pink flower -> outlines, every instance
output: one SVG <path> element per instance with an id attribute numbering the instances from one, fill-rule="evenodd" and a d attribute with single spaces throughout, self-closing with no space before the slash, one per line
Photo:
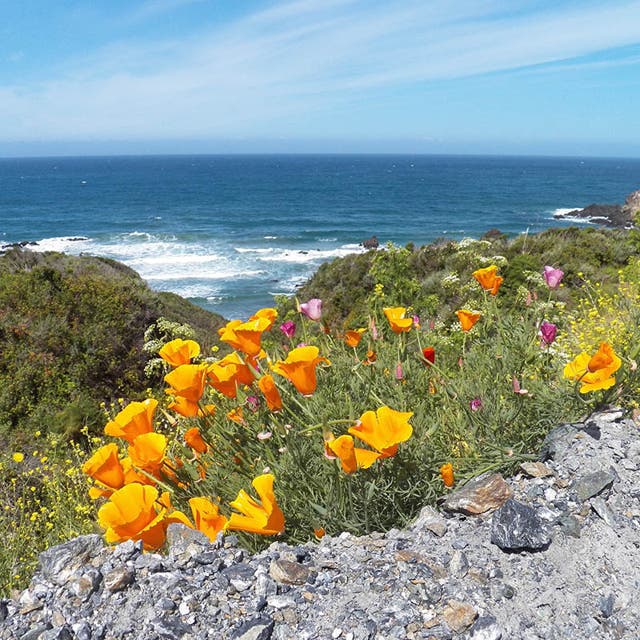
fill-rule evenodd
<path id="1" fill-rule="evenodd" d="M 547 285 L 551 289 L 557 289 L 563 277 L 564 273 L 563 271 L 547 265 L 544 269 L 543 275 Z"/>
<path id="2" fill-rule="evenodd" d="M 553 343 L 556 337 L 557 331 L 557 327 L 555 324 L 545 321 L 543 321 L 540 326 L 538 334 L 544 344 L 549 345 Z"/>
<path id="3" fill-rule="evenodd" d="M 513 377 L 512 381 L 513 391 L 515 394 L 522 395 L 526 395 L 529 393 L 527 389 L 522 389 L 520 385 L 520 383 L 516 377 Z"/>
<path id="4" fill-rule="evenodd" d="M 397 380 L 403 380 L 404 376 L 403 369 L 401 363 L 396 364 L 395 372 L 395 376 Z"/>
<path id="5" fill-rule="evenodd" d="M 255 412 L 258 410 L 260 402 L 258 397 L 251 395 L 246 398 L 246 402 L 249 407 L 251 411 Z"/>
<path id="6" fill-rule="evenodd" d="M 378 340 L 379 336 L 379 334 L 373 317 L 372 316 L 369 320 L 369 329 L 373 340 Z"/>
<path id="7" fill-rule="evenodd" d="M 414 314 L 412 317 L 413 322 L 414 326 L 416 329 L 420 329 L 420 320 L 419 316 Z"/>
<path id="8" fill-rule="evenodd" d="M 305 303 L 299 304 L 299 311 L 305 315 L 312 320 L 317 321 L 321 318 L 322 312 L 322 300 L 314 298 Z"/>
<path id="9" fill-rule="evenodd" d="M 482 401 L 480 397 L 476 397 L 470 401 L 470 407 L 471 411 L 476 412 L 482 409 L 483 405 Z"/>
<path id="10" fill-rule="evenodd" d="M 294 336 L 296 329 L 296 325 L 294 321 L 288 320 L 280 325 L 280 329 L 290 340 Z"/>

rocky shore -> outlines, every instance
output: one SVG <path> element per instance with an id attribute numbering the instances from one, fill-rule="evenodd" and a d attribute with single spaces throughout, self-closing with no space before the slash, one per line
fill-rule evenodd
<path id="1" fill-rule="evenodd" d="M 168 555 L 145 553 L 132 541 L 109 549 L 98 535 L 80 537 L 43 553 L 29 588 L 12 600 L 0 601 L 0 639 L 45 640 L 175 639 L 300 640 L 468 639 L 473 640 L 637 639 L 640 627 L 640 571 L 640 432 L 636 423 L 613 410 L 592 416 L 581 423 L 560 425 L 547 436 L 538 462 L 524 464 L 519 474 L 507 480 L 489 472 L 448 495 L 438 509 L 426 507 L 410 528 L 359 537 L 346 534 L 297 547 L 276 543 L 260 554 L 251 555 L 237 546 L 234 536 L 220 537 L 213 545 L 196 532 L 176 524 L 170 527 Z"/>
<path id="2" fill-rule="evenodd" d="M 622 228 L 632 228 L 636 222 L 636 217 L 640 212 L 640 189 L 628 195 L 623 204 L 592 204 L 582 209 L 573 210 L 565 213 L 560 213 L 553 216 L 559 219 L 568 218 L 579 218 L 596 223 L 611 227 Z"/>

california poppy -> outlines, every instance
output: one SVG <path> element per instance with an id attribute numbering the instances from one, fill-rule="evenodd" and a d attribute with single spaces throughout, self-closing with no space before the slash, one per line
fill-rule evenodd
<path id="1" fill-rule="evenodd" d="M 274 476 L 270 474 L 263 474 L 253 479 L 252 484 L 259 497 L 260 503 L 241 489 L 238 493 L 236 499 L 228 504 L 240 513 L 231 513 L 224 530 L 237 530 L 265 535 L 272 535 L 284 532 L 285 522 L 284 516 L 277 502 L 273 490 Z"/>
<path id="2" fill-rule="evenodd" d="M 380 453 L 366 449 L 355 447 L 353 436 L 347 435 L 343 435 L 333 439 L 325 440 L 325 447 L 340 460 L 343 471 L 349 474 L 353 473 L 359 468 L 369 468 L 375 461 L 381 457 Z"/>
<path id="3" fill-rule="evenodd" d="M 405 307 L 388 307 L 383 309 L 385 315 L 394 333 L 401 333 L 410 331 L 413 326 L 413 319 L 404 317 L 407 311 Z"/>
<path id="4" fill-rule="evenodd" d="M 454 477 L 453 467 L 451 463 L 446 463 L 440 467 L 440 474 L 442 479 L 445 486 L 449 488 L 453 487 L 455 482 Z"/>
<path id="5" fill-rule="evenodd" d="M 153 431 L 153 418 L 158 402 L 154 399 L 148 399 L 141 402 L 132 402 L 115 416 L 115 418 L 106 425 L 104 431 L 106 435 L 122 438 L 131 442 L 139 435 Z"/>
<path id="6" fill-rule="evenodd" d="M 200 354 L 200 345 L 196 342 L 192 340 L 185 340 L 178 338 L 166 343 L 158 352 L 158 355 L 173 368 L 177 367 L 184 364 L 190 364 L 192 359 Z"/>
<path id="7" fill-rule="evenodd" d="M 207 374 L 209 384 L 229 398 L 235 398 L 237 394 L 237 388 L 241 385 L 249 385 L 254 381 L 255 377 L 253 371 L 244 361 L 237 352 L 233 352 L 222 359 L 218 362 L 213 363 L 208 367 Z"/>
<path id="8" fill-rule="evenodd" d="M 317 386 L 316 367 L 320 362 L 330 363 L 326 358 L 319 356 L 319 351 L 318 347 L 312 346 L 305 346 L 293 349 L 289 352 L 285 360 L 276 362 L 272 368 L 274 372 L 290 380 L 297 390 L 304 395 L 312 395 Z"/>
<path id="9" fill-rule="evenodd" d="M 227 523 L 227 518 L 223 515 L 219 513 L 218 506 L 209 499 L 205 497 L 194 497 L 189 500 L 189 503 L 194 521 L 195 528 L 205 534 L 212 542 L 215 541 L 217 534 L 222 531 Z"/>
<path id="10" fill-rule="evenodd" d="M 603 342 L 596 353 L 592 356 L 585 352 L 581 353 L 571 362 L 566 365 L 563 372 L 564 377 L 581 383 L 580 392 L 585 393 L 597 390 L 610 388 L 615 384 L 616 380 L 612 374 L 620 368 L 622 362 L 608 343 Z"/>
<path id="11" fill-rule="evenodd" d="M 110 443 L 99 448 L 82 466 L 82 471 L 93 479 L 110 489 L 118 489 L 122 487 L 125 480 L 124 471 L 118 455 L 118 446 L 114 443 Z"/>
<path id="12" fill-rule="evenodd" d="M 266 374 L 259 379 L 258 386 L 265 398 L 270 411 L 275 412 L 280 411 L 283 406 L 282 398 L 272 376 L 270 374 Z"/>
<path id="13" fill-rule="evenodd" d="M 202 437 L 199 427 L 193 427 L 184 432 L 184 439 L 187 446 L 197 453 L 202 454 L 207 453 L 209 447 Z"/>
<path id="14" fill-rule="evenodd" d="M 460 322 L 461 326 L 463 332 L 467 332 L 471 330 L 478 320 L 480 319 L 481 315 L 480 313 L 463 309 L 455 312 Z"/>
<path id="15" fill-rule="evenodd" d="M 472 275 L 478 282 L 484 290 L 495 296 L 497 293 L 503 281 L 502 277 L 497 275 L 498 266 L 492 265 L 487 267 L 479 269 L 473 272 Z"/>
<path id="16" fill-rule="evenodd" d="M 258 317 L 245 323 L 239 320 L 233 320 L 229 322 L 222 328 L 217 331 L 221 340 L 227 343 L 237 350 L 250 356 L 257 356 L 261 351 L 261 337 L 263 332 L 270 328 L 273 321 L 265 317 Z"/>
<path id="17" fill-rule="evenodd" d="M 401 412 L 393 410 L 386 405 L 374 411 L 368 411 L 361 415 L 360 419 L 356 425 L 348 429 L 349 433 L 363 441 L 381 453 L 383 457 L 392 457 L 397 453 L 398 443 L 406 441 L 411 437 L 413 429 L 408 420 L 413 416 L 413 412 Z"/>
<path id="18" fill-rule="evenodd" d="M 251 316 L 250 321 L 256 320 L 262 318 L 269 320 L 269 325 L 263 330 L 270 330 L 278 316 L 278 311 L 274 308 L 263 308 L 258 310 L 255 314 Z"/>
<path id="19" fill-rule="evenodd" d="M 162 434 L 153 432 L 141 435 L 134 439 L 133 443 L 129 445 L 129 456 L 134 466 L 154 475 L 158 472 L 164 458 L 167 446 L 167 438 Z"/>

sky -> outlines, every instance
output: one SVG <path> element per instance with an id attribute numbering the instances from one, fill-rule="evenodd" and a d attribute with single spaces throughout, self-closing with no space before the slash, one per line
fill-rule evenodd
<path id="1" fill-rule="evenodd" d="M 640 0 L 161 0 L 0 0 L 0 156 L 141 153 L 464 153 L 617 156 L 640 157 Z"/>

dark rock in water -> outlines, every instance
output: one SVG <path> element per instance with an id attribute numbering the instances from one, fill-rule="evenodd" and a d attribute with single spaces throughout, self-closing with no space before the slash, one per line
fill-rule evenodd
<path id="1" fill-rule="evenodd" d="M 500 509 L 493 514 L 491 528 L 491 542 L 504 550 L 535 550 L 542 549 L 548 546 L 551 540 L 549 532 L 546 526 L 537 514 L 535 509 L 510 498 Z"/>
<path id="2" fill-rule="evenodd" d="M 471 480 L 461 488 L 448 495 L 442 503 L 442 507 L 448 511 L 456 511 L 473 515 L 491 512 L 499 508 L 511 495 L 512 491 L 501 475 L 497 473 L 485 473 Z"/>
<path id="3" fill-rule="evenodd" d="M 606 488 L 612 485 L 614 481 L 614 477 L 607 472 L 602 471 L 598 471 L 577 479 L 572 485 L 571 489 L 576 492 L 577 498 L 581 503 L 598 494 Z"/>
<path id="4" fill-rule="evenodd" d="M 376 236 L 374 235 L 367 239 L 363 241 L 362 241 L 361 245 L 366 249 L 377 249 L 379 246 L 379 242 Z"/>
<path id="5" fill-rule="evenodd" d="M 577 209 L 567 213 L 555 214 L 554 217 L 558 219 L 569 218 L 582 218 L 588 221 L 603 224 L 610 227 L 625 228 L 630 228 L 634 225 L 635 217 L 640 211 L 640 190 L 633 192 L 626 197 L 624 205 L 612 204 L 592 204 L 582 209 Z"/>

